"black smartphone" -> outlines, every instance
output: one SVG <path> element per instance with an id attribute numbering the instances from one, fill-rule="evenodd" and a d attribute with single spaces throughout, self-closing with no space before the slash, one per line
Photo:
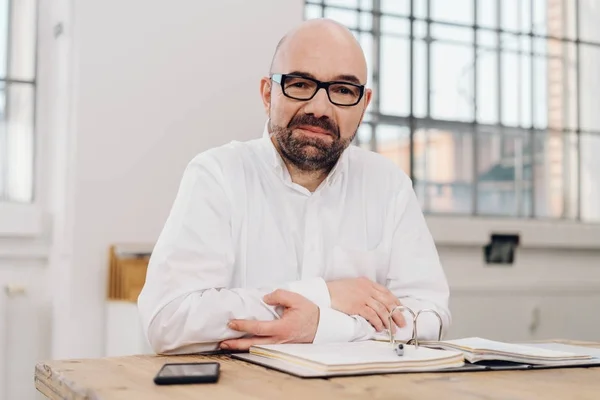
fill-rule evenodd
<path id="1" fill-rule="evenodd" d="M 216 362 L 199 362 L 195 363 L 168 363 L 163 365 L 157 374 L 154 379 L 154 383 L 158 385 L 189 384 L 202 383 L 214 383 L 218 381 L 220 373 L 220 364 Z"/>

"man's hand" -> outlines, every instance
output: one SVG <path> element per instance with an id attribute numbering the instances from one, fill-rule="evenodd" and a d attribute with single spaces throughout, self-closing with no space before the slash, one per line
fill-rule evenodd
<path id="1" fill-rule="evenodd" d="M 350 315 L 359 315 L 366 319 L 379 332 L 385 328 L 390 329 L 395 333 L 395 326 L 389 327 L 389 312 L 395 307 L 401 305 L 397 297 L 393 294 L 385 287 L 368 279 L 369 278 L 352 278 L 327 282 L 328 287 L 331 299 L 332 308 Z M 402 327 L 406 325 L 402 312 L 398 311 L 393 314 L 393 321 L 398 327 Z"/>
<path id="2" fill-rule="evenodd" d="M 281 319 L 272 321 L 240 320 L 233 320 L 227 325 L 231 329 L 250 334 L 254 336 L 252 337 L 226 340 L 220 343 L 220 349 L 247 350 L 251 345 L 258 344 L 289 343 L 312 343 L 316 333 L 320 315 L 318 306 L 304 297 L 296 293 L 279 289 L 264 296 L 263 300 L 268 304 L 273 306 L 282 305 L 284 309 Z"/>

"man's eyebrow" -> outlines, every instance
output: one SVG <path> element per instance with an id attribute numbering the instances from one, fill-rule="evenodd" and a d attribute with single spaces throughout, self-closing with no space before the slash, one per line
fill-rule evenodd
<path id="1" fill-rule="evenodd" d="M 335 76 L 333 80 L 338 81 L 344 81 L 354 83 L 358 85 L 362 85 L 361 81 L 355 75 L 347 74 L 342 74 L 342 75 Z"/>
<path id="2" fill-rule="evenodd" d="M 358 85 L 362 85 L 362 84 L 359 79 L 355 75 L 349 74 L 342 74 L 336 76 L 331 80 L 334 81 L 343 81 L 353 83 Z M 292 75 L 294 75 L 306 77 L 306 78 L 317 79 L 314 75 L 308 72 L 302 71 L 293 71 L 287 74 Z"/>

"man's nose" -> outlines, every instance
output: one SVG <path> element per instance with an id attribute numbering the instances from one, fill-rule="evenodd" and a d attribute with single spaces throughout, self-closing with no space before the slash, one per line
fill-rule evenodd
<path id="1" fill-rule="evenodd" d="M 330 101 L 327 93 L 324 88 L 320 88 L 312 99 L 308 101 L 305 107 L 305 113 L 314 115 L 316 118 L 320 118 L 324 116 L 332 118 L 333 109 L 333 105 Z"/>

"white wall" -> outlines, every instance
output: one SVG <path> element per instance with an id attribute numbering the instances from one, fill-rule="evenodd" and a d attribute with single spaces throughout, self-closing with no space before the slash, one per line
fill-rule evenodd
<path id="1" fill-rule="evenodd" d="M 74 0 L 71 26 L 66 29 L 72 40 L 72 120 L 69 129 L 74 141 L 66 156 L 74 157 L 64 171 L 69 177 L 68 210 L 57 224 L 64 225 L 63 237 L 72 238 L 58 245 L 52 269 L 65 278 L 55 286 L 54 336 L 53 356 L 58 357 L 93 357 L 103 355 L 103 330 L 108 246 L 115 242 L 154 242 L 167 215 L 185 165 L 196 153 L 234 139 L 249 139 L 261 136 L 265 116 L 259 99 L 259 80 L 268 70 L 273 50 L 281 35 L 303 18 L 303 0 L 233 0 L 209 1 L 187 0 L 158 1 L 138 0 Z"/>

